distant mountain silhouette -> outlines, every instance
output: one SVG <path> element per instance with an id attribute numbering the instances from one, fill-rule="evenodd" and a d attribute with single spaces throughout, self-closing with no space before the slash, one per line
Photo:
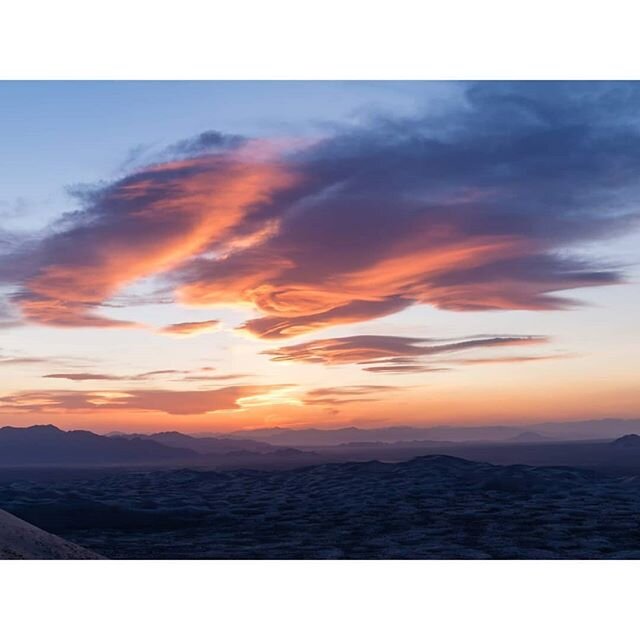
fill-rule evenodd
<path id="1" fill-rule="evenodd" d="M 615 446 L 610 446 L 611 438 L 562 438 L 548 426 L 545 432 L 541 424 L 535 431 L 517 427 L 441 427 L 437 428 L 395 427 L 372 429 L 347 428 L 330 430 L 316 429 L 298 430 L 279 428 L 237 432 L 223 436 L 194 436 L 174 431 L 149 434 L 113 434 L 106 436 L 82 430 L 64 431 L 53 425 L 37 425 L 24 428 L 8 427 L 0 428 L 0 467 L 40 466 L 177 465 L 223 468 L 288 468 L 325 461 L 366 460 L 378 459 L 386 462 L 406 460 L 417 455 L 444 453 L 463 456 L 469 459 L 504 464 L 518 463 L 539 465 L 560 464 L 615 469 L 635 469 L 640 467 L 640 436 L 624 434 Z M 616 421 L 615 429 L 634 427 L 632 421 Z M 576 423 L 567 423 L 564 429 L 579 429 Z"/>
<path id="2" fill-rule="evenodd" d="M 543 442 L 550 441 L 551 438 L 534 431 L 525 431 L 511 438 L 510 442 L 524 442 L 528 443 Z"/>
<path id="3" fill-rule="evenodd" d="M 424 441 L 460 443 L 510 442 L 524 434 L 536 433 L 536 439 L 548 438 L 556 440 L 604 440 L 625 435 L 635 430 L 640 431 L 640 420 L 610 419 L 600 419 L 569 422 L 552 422 L 523 426 L 484 426 L 472 427 L 444 426 L 428 427 L 398 426 L 375 428 L 348 427 L 335 429 L 322 429 L 318 428 L 296 429 L 278 427 L 236 431 L 224 435 L 231 438 L 256 440 L 282 446 L 330 446 L 363 442 L 397 443 L 411 441 Z"/>
<path id="4" fill-rule="evenodd" d="M 228 435 L 233 438 L 257 440 L 280 446 L 330 446 L 368 442 L 391 443 L 411 441 L 449 441 L 453 442 L 468 441 L 500 441 L 507 440 L 521 433 L 523 429 L 512 427 L 437 427 L 426 428 L 402 426 L 369 429 L 350 427 L 335 429 L 321 429 L 317 428 L 301 429 L 293 429 L 276 427 L 232 432 Z"/>
<path id="5" fill-rule="evenodd" d="M 611 444 L 612 446 L 628 448 L 640 448 L 640 435 L 634 434 L 628 434 L 615 440 Z"/>
<path id="6" fill-rule="evenodd" d="M 0 429 L 0 466 L 40 465 L 93 465 L 153 463 L 165 463 L 171 461 L 193 461 L 199 455 L 191 449 L 172 447 L 154 441 L 137 438 L 127 439 L 106 437 L 85 430 L 64 431 L 51 424 L 19 428 L 7 426 Z"/>
<path id="7" fill-rule="evenodd" d="M 140 439 L 158 442 L 168 446 L 189 449 L 204 454 L 253 453 L 268 453 L 276 451 L 278 447 L 265 442 L 243 439 L 241 443 L 239 439 L 209 436 L 201 437 L 195 437 L 176 431 L 170 431 L 150 434 L 112 434 L 111 437 L 117 437 L 129 439 Z"/>

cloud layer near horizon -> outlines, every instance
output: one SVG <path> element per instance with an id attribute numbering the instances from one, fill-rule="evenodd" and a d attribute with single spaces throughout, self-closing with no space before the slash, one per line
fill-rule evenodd
<path id="1" fill-rule="evenodd" d="M 52 413 L 80 411 L 151 411 L 177 415 L 191 415 L 239 409 L 243 407 L 243 402 L 267 396 L 271 393 L 281 391 L 287 385 L 234 385 L 219 388 L 191 391 L 182 391 L 163 389 L 140 389 L 81 391 L 57 390 L 42 390 L 24 391 L 0 397 L 0 412 Z"/>
<path id="2" fill-rule="evenodd" d="M 83 208 L 64 217 L 43 239 L 25 244 L 0 261 L 0 279 L 17 288 L 12 298 L 26 320 L 58 326 L 137 326 L 102 315 L 100 306 L 129 284 L 147 276 L 162 275 L 183 303 L 197 305 L 247 305 L 259 314 L 241 328 L 264 339 L 283 338 L 330 326 L 359 322 L 393 313 L 419 303 L 456 311 L 503 309 L 560 309 L 572 304 L 560 291 L 621 282 L 621 272 L 586 258 L 571 257 L 570 249 L 626 230 L 637 223 L 638 175 L 640 168 L 640 135 L 636 115 L 640 89 L 629 83 L 481 83 L 468 86 L 464 100 L 439 117 L 377 118 L 364 125 L 340 129 L 313 143 L 273 145 L 212 132 L 168 149 L 172 159 L 134 171 L 119 181 L 84 194 Z"/>
<path id="3" fill-rule="evenodd" d="M 28 390 L 0 397 L 0 413 L 8 412 L 49 414 L 82 412 L 87 410 L 125 412 L 149 411 L 174 415 L 194 415 L 242 409 L 268 404 L 293 404 L 309 406 L 333 407 L 337 405 L 381 401 L 386 394 L 399 390 L 395 387 L 384 385 L 358 385 L 309 389 L 301 394 L 290 395 L 289 391 L 295 391 L 295 385 L 234 385 L 211 389 L 205 389 L 192 391 L 160 389 L 85 390 L 81 391 L 61 390 Z M 85 380 L 111 380 L 112 378 L 91 377 Z"/>

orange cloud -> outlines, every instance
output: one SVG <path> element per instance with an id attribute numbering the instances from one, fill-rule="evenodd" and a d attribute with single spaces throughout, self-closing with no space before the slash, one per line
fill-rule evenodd
<path id="1" fill-rule="evenodd" d="M 343 228 L 368 224 L 361 212 L 354 210 L 351 222 L 328 211 L 321 212 L 335 226 L 315 236 L 311 235 L 317 223 L 313 218 L 283 224 L 255 245 L 220 258 L 196 260 L 183 273 L 184 282 L 177 290 L 179 301 L 195 305 L 244 305 L 259 312 L 261 316 L 245 322 L 240 328 L 264 339 L 285 338 L 332 326 L 361 322 L 395 313 L 415 304 L 427 304 L 458 311 L 497 309 L 558 309 L 570 305 L 569 301 L 551 294 L 560 289 L 614 283 L 617 276 L 603 272 L 585 272 L 581 265 L 547 256 L 541 240 L 505 232 L 501 234 L 475 232 L 471 234 L 452 218 L 445 219 L 442 212 L 415 217 L 407 229 L 400 226 L 378 236 L 370 246 L 361 237 L 342 243 L 342 235 L 358 231 Z M 465 214 L 473 219 L 473 211 Z"/>
<path id="2" fill-rule="evenodd" d="M 450 341 L 441 341 L 432 339 L 398 336 L 374 335 L 356 335 L 347 337 L 311 341 L 264 351 L 274 361 L 292 361 L 330 365 L 376 365 L 364 368 L 366 371 L 378 373 L 416 373 L 430 371 L 440 371 L 444 368 L 423 365 L 423 359 L 466 350 L 544 344 L 548 338 L 541 336 L 487 336 L 473 337 Z"/>
<path id="3" fill-rule="evenodd" d="M 211 332 L 219 328 L 220 324 L 219 320 L 207 320 L 209 321 L 191 322 L 185 322 L 168 325 L 159 330 L 160 332 L 165 334 L 179 336 L 185 336 Z"/>
<path id="4" fill-rule="evenodd" d="M 287 317 L 282 317 L 270 315 L 265 317 L 249 320 L 239 327 L 241 331 L 245 330 L 264 339 L 284 338 L 291 337 L 330 326 L 356 323 L 384 316 L 399 311 L 410 305 L 409 301 L 392 297 L 392 298 L 375 301 L 368 301 L 356 300 L 318 314 Z"/>
<path id="5" fill-rule="evenodd" d="M 27 391 L 0 397 L 0 411 L 36 412 L 45 413 L 84 411 L 116 411 L 123 412 L 150 411 L 176 415 L 191 415 L 241 409 L 244 401 L 265 397 L 270 399 L 274 405 L 279 403 L 278 392 L 288 387 L 287 385 L 238 385 L 209 390 L 183 391 L 156 389 L 108 391 L 87 391 L 81 392 L 61 390 Z"/>
<path id="6" fill-rule="evenodd" d="M 85 210 L 71 217 L 69 228 L 45 240 L 39 250 L 41 264 L 34 275 L 26 279 L 16 298 L 24 316 L 31 321 L 62 326 L 134 326 L 132 323 L 101 317 L 95 309 L 127 284 L 146 276 L 168 271 L 200 252 L 215 246 L 222 250 L 226 243 L 250 244 L 252 237 L 262 229 L 264 222 L 247 220 L 252 207 L 266 204 L 275 192 L 293 184 L 293 174 L 272 160 L 252 161 L 249 153 L 230 152 L 225 154 L 206 156 L 165 163 L 144 169 L 92 195 Z"/>

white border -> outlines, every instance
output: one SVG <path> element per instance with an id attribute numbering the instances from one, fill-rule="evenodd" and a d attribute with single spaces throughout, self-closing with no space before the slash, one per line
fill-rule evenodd
<path id="1" fill-rule="evenodd" d="M 317 3 L 287 0 L 218 2 L 186 0 L 178 2 L 118 0 L 103 3 L 80 0 L 22 0 L 3 7 L 0 16 L 0 79 L 492 79 L 639 78 L 637 3 L 610 0 L 606 3 L 540 0 L 536 2 L 487 0 L 438 2 L 397 0 L 390 2 L 331 0 Z M 636 562 L 331 562 L 84 562 L 0 562 L 0 621 L 3 637 L 18 640 L 35 638 L 64 639 L 262 638 L 297 639 L 454 638 L 528 639 L 565 638 L 636 638 Z"/>
<path id="2" fill-rule="evenodd" d="M 183 0 L 179 2 L 128 0 L 101 2 L 82 0 L 23 0 L 4 5 L 0 14 L 0 79 L 432 79 L 617 78 L 634 79 L 640 77 L 637 50 L 638 4 L 629 1 L 555 0 L 395 0 L 389 3 L 372 0 L 326 0 L 316 3 L 293 0 L 236 0 L 224 3 L 207 0 Z"/>
<path id="3" fill-rule="evenodd" d="M 350 561 L 138 562 L 134 561 L 6 562 L 0 564 L 3 637 L 13 640 L 44 638 L 52 640 L 174 639 L 220 638 L 225 640 L 263 638 L 307 640 L 401 638 L 435 638 L 439 640 L 469 638 L 536 640 L 550 638 L 621 639 L 637 638 L 636 591 L 637 564 L 633 562 L 599 561 L 569 562 L 491 561 Z"/>

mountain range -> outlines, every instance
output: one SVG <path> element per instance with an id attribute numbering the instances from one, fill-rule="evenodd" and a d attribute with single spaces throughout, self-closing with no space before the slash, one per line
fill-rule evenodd
<path id="1" fill-rule="evenodd" d="M 155 441 L 136 438 L 128 439 L 111 438 L 83 430 L 63 431 L 52 424 L 19 428 L 8 426 L 0 428 L 0 466 L 72 464 L 133 464 L 187 460 L 193 460 L 197 454 L 190 449 L 170 447 Z"/>
<path id="2" fill-rule="evenodd" d="M 640 430 L 640 419 L 627 420 L 623 419 L 603 419 L 568 422 L 552 422 L 523 426 L 479 426 L 473 427 L 451 426 L 420 427 L 410 426 L 397 426 L 374 428 L 349 427 L 334 429 L 309 428 L 299 429 L 277 427 L 235 431 L 224 435 L 229 438 L 256 440 L 282 446 L 329 446 L 359 442 L 393 443 L 407 441 L 425 441 L 458 443 L 487 442 L 506 442 L 516 440 L 540 440 L 551 439 L 560 441 L 579 440 L 605 440 L 620 437 Z"/>
<path id="3" fill-rule="evenodd" d="M 111 433 L 110 437 L 131 440 L 137 439 L 160 443 L 166 446 L 188 449 L 204 454 L 219 454 L 245 452 L 258 453 L 268 453 L 276 451 L 279 447 L 265 442 L 243 438 L 241 443 L 238 438 L 229 438 L 214 436 L 195 437 L 176 431 L 168 431 L 149 434 L 128 434 L 120 432 Z"/>
<path id="4" fill-rule="evenodd" d="M 634 421 L 608 421 L 599 439 L 585 437 L 593 433 L 593 423 L 568 423 L 555 431 L 549 426 L 535 430 L 512 427 L 461 427 L 421 429 L 414 427 L 394 427 L 375 429 L 348 428 L 332 430 L 311 429 L 289 430 L 280 428 L 255 430 L 224 435 L 190 435 L 175 431 L 146 434 L 115 433 L 100 435 L 84 430 L 63 430 L 53 425 L 36 425 L 24 428 L 0 427 L 0 467 L 7 469 L 32 466 L 64 466 L 106 467 L 115 465 L 168 467 L 172 466 L 222 468 L 283 468 L 330 462 L 374 460 L 399 461 L 432 453 L 455 455 L 468 459 L 501 464 L 517 463 L 539 465 L 559 464 L 605 468 L 635 468 L 638 464 L 638 436 L 629 435 L 634 429 Z M 607 444 L 621 432 L 624 437 L 614 447 Z M 569 430 L 577 438 L 559 436 Z M 549 431 L 558 437 L 548 436 Z"/>
<path id="5" fill-rule="evenodd" d="M 197 438 L 177 432 L 164 432 L 153 434 L 122 434 L 100 435 L 84 430 L 63 430 L 51 424 L 21 428 L 8 426 L 0 428 L 0 467 L 38 466 L 86 466 L 141 465 L 161 466 L 172 465 L 199 466 L 215 463 L 223 466 L 249 464 L 279 464 L 288 457 L 299 457 L 301 461 L 313 458 L 313 454 L 257 441 L 210 437 Z"/>

